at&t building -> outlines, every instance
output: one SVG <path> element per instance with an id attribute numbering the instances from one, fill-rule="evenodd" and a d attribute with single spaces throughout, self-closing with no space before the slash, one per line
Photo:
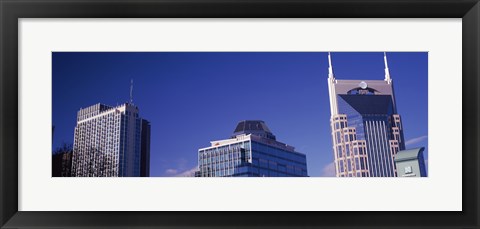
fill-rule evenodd
<path id="1" fill-rule="evenodd" d="M 385 72 L 385 80 L 344 80 L 336 79 L 333 70 L 330 52 L 328 56 L 329 66 L 328 83 L 330 102 L 331 116 L 330 120 L 336 171 L 336 177 L 397 177 L 394 158 L 397 152 L 405 149 L 401 119 L 396 107 L 393 83 L 389 71 L 386 54 L 384 52 Z"/>

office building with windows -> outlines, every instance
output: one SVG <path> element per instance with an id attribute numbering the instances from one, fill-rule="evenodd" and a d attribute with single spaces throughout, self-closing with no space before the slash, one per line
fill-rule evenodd
<path id="1" fill-rule="evenodd" d="M 140 176 L 143 177 L 149 177 L 150 175 L 150 139 L 151 129 L 150 122 L 144 119 L 142 119 L 141 132 L 141 146 L 140 169 L 141 167 Z"/>
<path id="2" fill-rule="evenodd" d="M 427 177 L 426 171 L 425 160 L 423 155 L 424 147 L 420 147 L 422 148 L 418 148 L 412 149 L 399 151 L 396 156 L 395 159 L 398 177 Z"/>
<path id="3" fill-rule="evenodd" d="M 73 149 L 71 144 L 63 143 L 60 147 L 54 150 L 52 156 L 52 177 L 70 177 L 71 175 L 72 163 L 72 159 Z M 56 126 L 52 126 L 52 145 L 53 143 L 53 138 L 55 127 Z"/>
<path id="4" fill-rule="evenodd" d="M 139 109 L 132 102 L 113 107 L 102 104 L 98 104 L 85 108 L 79 110 L 77 116 L 77 124 L 75 128 L 73 151 L 72 176 L 81 177 L 138 177 L 142 175 L 146 175 L 145 167 L 141 167 L 149 162 L 150 126 L 148 122 L 139 117 Z M 149 128 L 147 130 L 142 131 L 142 128 Z"/>
<path id="5" fill-rule="evenodd" d="M 277 141 L 276 138 L 267 126 L 264 121 L 256 120 L 248 120 L 239 122 L 231 138 L 223 140 L 211 141 L 211 146 L 204 148 L 198 150 L 198 170 L 194 175 L 198 177 L 303 177 L 307 176 L 306 155 L 295 151 L 294 147 Z"/>
<path id="6" fill-rule="evenodd" d="M 397 152 L 405 148 L 401 118 L 396 109 L 393 81 L 390 76 L 386 54 L 384 52 L 385 80 L 342 80 L 335 77 L 332 65 L 332 59 L 329 52 L 328 57 L 329 66 L 328 83 L 331 116 L 330 120 L 333 145 L 333 150 L 337 177 L 396 177 L 396 171 L 394 159 Z"/>
<path id="7" fill-rule="evenodd" d="M 71 175 L 72 161 L 72 150 L 70 149 L 71 150 L 55 152 L 52 156 L 52 177 L 70 177 Z"/>

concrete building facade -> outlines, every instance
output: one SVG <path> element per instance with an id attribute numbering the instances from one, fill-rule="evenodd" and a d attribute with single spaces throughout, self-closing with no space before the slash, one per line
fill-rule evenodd
<path id="1" fill-rule="evenodd" d="M 418 148 L 412 149 L 399 151 L 396 156 L 395 159 L 398 177 L 427 177 L 426 171 L 425 160 L 423 154 L 425 147 L 420 147 L 422 148 Z"/>
<path id="2" fill-rule="evenodd" d="M 131 103 L 126 103 L 115 107 L 109 106 L 102 104 L 98 104 L 85 108 L 79 110 L 77 116 L 77 124 L 75 128 L 73 151 L 72 176 L 81 177 L 137 177 L 141 176 L 142 146 L 142 118 L 140 118 L 138 108 Z M 149 134 L 144 136 L 144 141 L 149 142 Z M 149 157 L 149 151 L 143 154 Z"/>

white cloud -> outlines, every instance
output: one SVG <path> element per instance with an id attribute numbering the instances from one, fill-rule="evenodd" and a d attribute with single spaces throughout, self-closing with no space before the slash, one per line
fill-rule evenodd
<path id="1" fill-rule="evenodd" d="M 163 176 L 171 177 L 172 176 L 186 176 L 190 175 L 186 172 L 190 172 L 188 171 L 193 170 L 186 166 L 188 166 L 188 160 L 182 157 L 169 162 L 172 166 L 164 171 Z"/>
<path id="2" fill-rule="evenodd" d="M 178 172 L 178 170 L 174 169 L 167 169 L 165 172 L 165 174 L 172 176 L 172 175 L 176 175 Z"/>
<path id="3" fill-rule="evenodd" d="M 334 177 L 336 176 L 335 171 L 335 166 L 334 162 L 331 162 L 322 169 L 322 176 L 325 177 Z"/>
<path id="4" fill-rule="evenodd" d="M 193 177 L 195 175 L 195 171 L 197 171 L 197 166 L 196 166 L 192 168 L 176 175 L 178 177 Z"/>
<path id="5" fill-rule="evenodd" d="M 427 135 L 423 135 L 423 136 L 418 137 L 407 140 L 405 143 L 406 146 L 413 145 L 421 142 L 427 139 L 428 137 Z"/>

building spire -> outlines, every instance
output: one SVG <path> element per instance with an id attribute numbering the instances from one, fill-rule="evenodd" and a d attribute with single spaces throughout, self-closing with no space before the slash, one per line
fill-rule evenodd
<path id="1" fill-rule="evenodd" d="M 334 76 L 332 64 L 330 51 L 329 53 L 328 51 L 328 55 L 329 69 L 329 78 L 334 78 L 332 79 L 336 78 Z"/>
<path id="2" fill-rule="evenodd" d="M 388 64 L 387 55 L 386 57 L 386 52 L 384 52 L 384 56 L 385 72 L 385 81 L 389 84 L 390 84 L 392 80 L 391 81 L 390 74 Z"/>
<path id="3" fill-rule="evenodd" d="M 133 79 L 131 79 L 130 92 L 130 104 L 133 104 Z"/>
<path id="4" fill-rule="evenodd" d="M 336 81 L 333 70 L 331 58 L 331 54 L 332 53 L 328 52 L 328 56 L 329 72 L 327 82 L 328 80 L 329 97 L 330 101 L 330 105 L 331 113 L 332 117 L 337 114 L 337 105 L 335 89 Z"/>

